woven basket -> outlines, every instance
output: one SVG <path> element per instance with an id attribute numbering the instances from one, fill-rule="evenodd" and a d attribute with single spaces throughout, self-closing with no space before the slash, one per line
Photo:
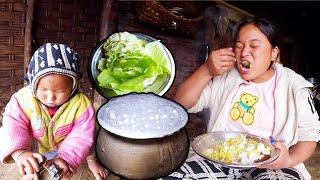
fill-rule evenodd
<path id="1" fill-rule="evenodd" d="M 168 30 L 174 32 L 182 33 L 186 35 L 194 35 L 199 29 L 201 25 L 203 17 L 202 11 L 200 7 L 195 2 L 189 1 L 139 1 L 135 2 L 135 6 L 137 18 L 142 22 L 152 25 L 156 27 L 160 27 L 163 30 Z"/>

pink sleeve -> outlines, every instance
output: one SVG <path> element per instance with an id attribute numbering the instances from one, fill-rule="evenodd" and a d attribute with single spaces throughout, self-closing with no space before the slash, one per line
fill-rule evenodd
<path id="1" fill-rule="evenodd" d="M 93 140 L 95 125 L 94 111 L 91 105 L 83 114 L 80 118 L 76 120 L 73 127 L 71 131 L 67 136 L 62 142 L 59 148 L 58 152 L 58 156 L 65 160 L 72 168 L 75 171 L 82 161 L 84 161 L 89 153 L 91 147 L 93 143 Z"/>
<path id="2" fill-rule="evenodd" d="M 0 129 L 0 138 L 1 136 L 0 145 L 0 160 L 4 163 L 8 163 L 12 161 L 11 154 L 15 151 L 21 149 L 27 149 L 31 150 L 31 145 L 30 126 L 30 122 L 21 107 L 17 99 L 13 96 L 10 100 L 5 109 L 3 116 L 3 125 Z"/>

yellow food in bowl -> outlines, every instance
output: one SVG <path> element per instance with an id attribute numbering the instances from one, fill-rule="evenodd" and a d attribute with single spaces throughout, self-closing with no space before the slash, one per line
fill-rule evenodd
<path id="1" fill-rule="evenodd" d="M 248 138 L 247 139 L 245 135 L 242 134 L 233 138 L 228 138 L 226 141 L 215 144 L 212 148 L 206 149 L 203 154 L 210 159 L 217 161 L 223 162 L 227 164 L 239 164 L 244 165 L 253 164 L 253 163 L 263 159 L 265 156 L 269 156 L 271 153 L 271 148 L 263 143 L 261 142 L 257 142 L 256 140 Z"/>

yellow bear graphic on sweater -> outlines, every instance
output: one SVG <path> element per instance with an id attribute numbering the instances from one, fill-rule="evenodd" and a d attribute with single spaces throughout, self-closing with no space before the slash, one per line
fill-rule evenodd
<path id="1" fill-rule="evenodd" d="M 258 100 L 258 97 L 252 95 L 248 93 L 242 93 L 240 97 L 240 101 L 239 102 L 235 102 L 230 112 L 231 118 L 236 121 L 237 120 L 239 119 L 242 120 L 243 124 L 247 125 L 251 125 L 254 121 L 254 116 L 253 116 L 255 112 L 254 105 Z"/>

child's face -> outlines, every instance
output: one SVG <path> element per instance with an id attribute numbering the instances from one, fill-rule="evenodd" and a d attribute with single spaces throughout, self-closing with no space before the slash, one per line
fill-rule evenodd
<path id="1" fill-rule="evenodd" d="M 37 98 L 44 104 L 49 107 L 53 107 L 61 105 L 67 101 L 71 94 L 73 83 L 73 81 L 71 77 L 64 75 L 54 74 L 50 74 L 41 78 L 38 83 L 36 91 Z"/>
<path id="2" fill-rule="evenodd" d="M 255 26 L 251 24 L 248 24 L 240 29 L 236 42 L 235 47 L 235 53 L 237 61 L 237 67 L 242 79 L 246 80 L 250 80 L 257 83 L 259 82 L 263 82 L 267 80 L 272 77 L 274 73 L 273 68 L 269 68 L 271 61 L 277 54 L 277 48 L 273 48 L 270 43 L 266 36 Z M 244 61 L 250 61 L 250 67 L 246 67 L 240 63 Z"/>

